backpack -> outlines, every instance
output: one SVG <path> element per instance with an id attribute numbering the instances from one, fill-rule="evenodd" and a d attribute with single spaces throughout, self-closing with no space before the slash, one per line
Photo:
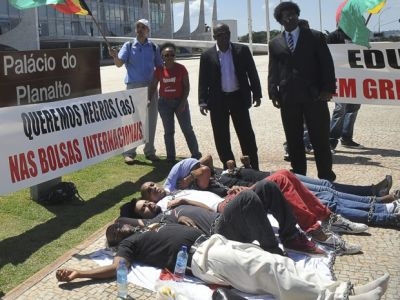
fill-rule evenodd
<path id="1" fill-rule="evenodd" d="M 84 204 L 84 200 L 79 194 L 75 184 L 72 182 L 58 182 L 55 186 L 51 187 L 47 194 L 43 198 L 39 200 L 39 203 L 46 205 L 56 205 L 65 203 L 70 202 L 76 202 L 80 204 Z"/>

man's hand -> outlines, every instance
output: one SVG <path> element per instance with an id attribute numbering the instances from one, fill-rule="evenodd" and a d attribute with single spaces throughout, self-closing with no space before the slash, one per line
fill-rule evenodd
<path id="1" fill-rule="evenodd" d="M 256 107 L 260 106 L 261 103 L 261 99 L 259 98 L 253 98 L 253 106 Z"/>
<path id="2" fill-rule="evenodd" d="M 178 219 L 178 223 L 184 225 L 196 228 L 198 228 L 196 224 L 191 218 L 184 216 L 180 216 Z"/>
<path id="3" fill-rule="evenodd" d="M 110 47 L 108 47 L 108 52 L 110 56 L 114 58 L 117 57 L 118 53 L 118 50 L 114 49 Z"/>
<path id="4" fill-rule="evenodd" d="M 78 271 L 67 269 L 60 269 L 56 271 L 56 277 L 58 281 L 65 282 L 69 282 L 77 278 L 78 274 Z"/>
<path id="5" fill-rule="evenodd" d="M 185 189 L 189 187 L 193 182 L 194 181 L 191 175 L 190 175 L 188 176 L 187 176 L 179 180 L 178 179 L 177 185 L 179 189 Z"/>
<path id="6" fill-rule="evenodd" d="M 167 207 L 169 209 L 171 209 L 180 205 L 182 205 L 187 204 L 187 203 L 186 199 L 182 198 L 177 198 L 179 199 L 175 199 L 168 202 Z"/>
<path id="7" fill-rule="evenodd" d="M 235 195 L 239 194 L 241 191 L 249 189 L 248 187 L 242 186 L 233 186 L 226 192 L 230 195 L 234 194 Z"/>
<path id="8" fill-rule="evenodd" d="M 319 100 L 324 101 L 330 101 L 332 99 L 333 95 L 331 92 L 325 91 L 321 91 L 320 95 L 319 96 Z"/>
<path id="9" fill-rule="evenodd" d="M 201 106 L 200 104 L 200 111 L 202 115 L 206 116 L 208 112 L 208 108 L 206 104 L 202 104 Z"/>
<path id="10" fill-rule="evenodd" d="M 278 98 L 273 98 L 272 100 L 271 98 L 274 107 L 279 108 L 277 109 L 281 108 L 280 101 L 280 99 Z"/>

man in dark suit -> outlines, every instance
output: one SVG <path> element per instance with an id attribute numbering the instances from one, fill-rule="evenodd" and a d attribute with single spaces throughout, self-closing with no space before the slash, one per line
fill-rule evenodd
<path id="1" fill-rule="evenodd" d="M 219 22 L 213 29 L 213 36 L 217 43 L 202 54 L 200 59 L 199 82 L 199 102 L 201 114 L 206 115 L 210 110 L 210 117 L 216 146 L 219 157 L 225 169 L 227 167 L 226 162 L 229 160 L 235 160 L 231 147 L 230 138 L 229 117 L 231 117 L 242 150 L 242 154 L 250 157 L 252 168 L 258 170 L 259 166 L 256 141 L 249 114 L 249 109 L 253 103 L 256 108 L 260 105 L 262 95 L 260 81 L 252 55 L 248 47 L 246 46 L 230 42 L 230 31 L 228 25 Z"/>
<path id="2" fill-rule="evenodd" d="M 303 141 L 303 117 L 308 129 L 311 143 L 314 148 L 314 154 L 319 178 L 334 181 L 336 176 L 332 169 L 332 155 L 330 150 L 329 137 L 330 115 L 327 103 L 335 92 L 336 84 L 333 60 L 323 34 L 318 31 L 298 27 L 298 20 L 300 10 L 297 4 L 292 2 L 282 2 L 275 8 L 274 17 L 286 30 L 269 42 L 269 63 L 268 86 L 269 96 L 275 107 L 280 108 L 282 121 L 288 145 L 292 168 L 295 173 L 306 175 L 307 165 Z"/>

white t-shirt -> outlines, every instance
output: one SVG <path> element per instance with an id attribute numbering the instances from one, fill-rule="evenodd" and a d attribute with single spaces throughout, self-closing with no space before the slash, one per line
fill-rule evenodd
<path id="1" fill-rule="evenodd" d="M 168 202 L 174 199 L 184 198 L 190 200 L 200 202 L 207 206 L 213 211 L 217 212 L 218 204 L 225 199 L 213 193 L 208 191 L 190 190 L 183 190 L 165 197 L 160 200 L 157 205 L 161 207 L 162 211 L 167 210 L 167 206 Z"/>

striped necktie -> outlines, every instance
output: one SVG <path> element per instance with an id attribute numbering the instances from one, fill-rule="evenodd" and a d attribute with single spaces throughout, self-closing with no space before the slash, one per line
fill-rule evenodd
<path id="1" fill-rule="evenodd" d="M 295 49 L 293 37 L 291 33 L 288 33 L 288 46 L 291 52 L 294 52 Z"/>

